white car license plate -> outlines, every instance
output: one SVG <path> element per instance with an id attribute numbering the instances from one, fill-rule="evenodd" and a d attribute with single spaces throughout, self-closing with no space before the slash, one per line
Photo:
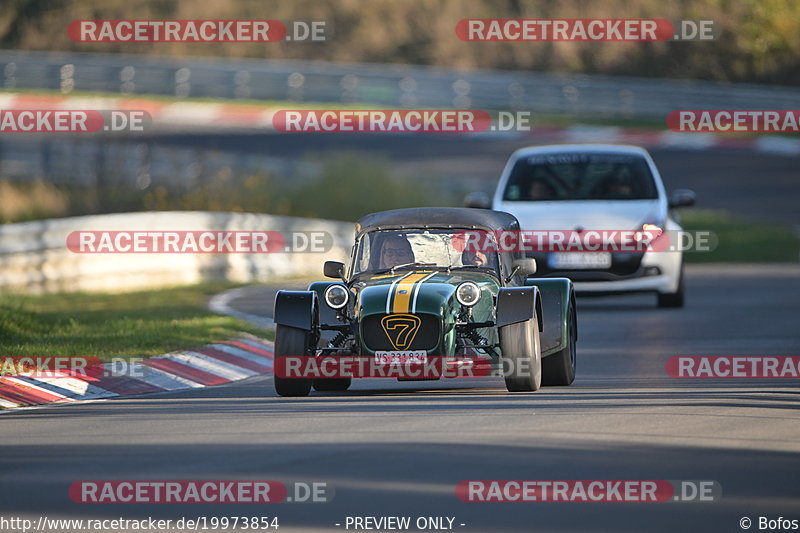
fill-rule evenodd
<path id="1" fill-rule="evenodd" d="M 551 269 L 588 269 L 607 268 L 611 267 L 612 260 L 610 252 L 564 252 L 562 253 L 554 253 L 548 256 L 548 264 Z"/>
<path id="2" fill-rule="evenodd" d="M 375 351 L 375 363 L 380 364 L 398 365 L 405 364 L 423 364 L 427 363 L 427 352 L 424 350 L 416 350 L 412 351 Z"/>

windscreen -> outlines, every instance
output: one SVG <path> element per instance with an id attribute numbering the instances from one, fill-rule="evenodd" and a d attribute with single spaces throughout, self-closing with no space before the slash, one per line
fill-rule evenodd
<path id="1" fill-rule="evenodd" d="M 401 270 L 424 268 L 418 265 L 449 269 L 481 269 L 497 271 L 497 252 L 489 250 L 464 250 L 464 230 L 393 230 L 371 232 L 361 238 L 359 242 L 354 263 L 353 273 L 357 275 L 366 272 L 380 272 L 392 269 Z"/>
<path id="2" fill-rule="evenodd" d="M 563 153 L 565 154 L 544 154 L 521 158 L 514 166 L 504 192 L 503 199 L 507 201 L 556 201 L 589 200 L 640 200 L 657 198 L 657 191 L 652 175 L 644 158 L 636 155 L 612 154 Z"/>

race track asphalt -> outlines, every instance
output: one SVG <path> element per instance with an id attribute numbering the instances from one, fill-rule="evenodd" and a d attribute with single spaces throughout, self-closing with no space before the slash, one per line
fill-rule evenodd
<path id="1" fill-rule="evenodd" d="M 800 355 L 800 268 L 796 265 L 691 266 L 687 271 L 687 306 L 679 310 L 658 310 L 651 295 L 579 299 L 579 369 L 575 385 L 527 394 L 507 394 L 500 379 L 404 383 L 361 379 L 347 393 L 315 393 L 301 400 L 275 397 L 270 377 L 258 377 L 234 384 L 184 392 L 0 414 L 0 516 L 124 518 L 239 515 L 280 517 L 281 531 L 343 531 L 347 516 L 453 516 L 455 531 L 736 532 L 742 517 L 749 517 L 757 531 L 759 517 L 800 519 L 800 393 L 799 380 L 676 380 L 665 373 L 665 361 L 673 355 Z M 336 490 L 333 503 L 263 505 L 83 505 L 70 502 L 67 487 L 76 480 L 268 479 L 282 481 L 326 481 Z M 455 497 L 455 484 L 468 479 L 623 479 L 714 480 L 722 486 L 722 498 L 716 502 L 616 503 L 465 503 Z M 269 316 L 275 287 L 254 287 L 230 304 L 239 311 Z"/>

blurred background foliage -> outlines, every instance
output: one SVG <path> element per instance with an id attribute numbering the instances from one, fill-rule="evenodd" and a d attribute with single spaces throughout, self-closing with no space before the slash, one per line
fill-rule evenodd
<path id="1" fill-rule="evenodd" d="M 228 212 L 247 212 L 353 221 L 367 213 L 396 208 L 450 204 L 459 200 L 432 193 L 420 180 L 402 180 L 392 174 L 388 162 L 365 154 L 344 152 L 318 161 L 320 170 L 316 175 L 300 180 L 267 173 L 236 175 L 228 169 L 221 170 L 215 178 L 190 189 L 173 189 L 160 185 L 144 190 L 125 186 L 89 187 L 57 185 L 41 181 L 27 182 L 12 182 L 0 180 L 0 224 L 56 217 L 139 211 L 193 210 Z"/>
<path id="2" fill-rule="evenodd" d="M 143 190 L 132 187 L 69 187 L 37 182 L 13 183 L 0 181 L 0 224 L 55 217 L 147 210 L 155 211 L 188 210 L 232 212 L 247 212 L 353 221 L 365 214 L 394 208 L 428 206 L 458 206 L 461 198 L 445 195 L 422 180 L 402 180 L 393 174 L 389 162 L 360 153 L 345 153 L 320 160 L 320 171 L 314 176 L 298 180 L 288 180 L 281 176 L 265 173 L 240 176 L 223 170 L 215 179 L 188 190 L 170 189 L 162 185 Z M 691 231 L 713 231 L 719 246 L 710 253 L 689 253 L 685 257 L 686 262 L 765 262 L 780 261 L 795 262 L 800 252 L 800 235 L 788 225 L 763 223 L 718 210 L 686 209 L 680 211 L 683 227 Z"/>
<path id="3" fill-rule="evenodd" d="M 0 47 L 14 49 L 136 53 L 162 55 L 183 55 L 420 64 L 465 68 L 494 68 L 576 73 L 703 79 L 788 84 L 800 84 L 800 2 L 796 0 L 558 0 L 369 0 L 293 0 L 289 2 L 264 2 L 260 0 L 169 1 L 135 0 L 74 1 L 54 0 L 4 0 L 0 16 Z M 713 20 L 721 37 L 713 41 L 639 43 L 635 42 L 585 43 L 567 42 L 533 43 L 464 43 L 455 36 L 455 25 L 461 18 L 520 18 L 651 18 Z M 70 21 L 80 19 L 127 19 L 134 15 L 138 19 L 276 19 L 284 21 L 326 21 L 328 41 L 320 43 L 285 42 L 261 44 L 223 43 L 139 43 L 73 43 L 65 32 Z"/>

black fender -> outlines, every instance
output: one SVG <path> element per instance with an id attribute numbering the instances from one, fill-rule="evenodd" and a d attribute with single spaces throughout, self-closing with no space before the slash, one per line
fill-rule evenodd
<path id="1" fill-rule="evenodd" d="M 541 299 L 538 288 L 534 286 L 527 286 L 525 287 L 506 287 L 499 290 L 497 295 L 496 318 L 495 323 L 497 327 L 501 327 L 512 324 L 525 321 L 532 318 L 535 310 L 539 331 L 541 332 L 543 328 L 542 306 Z"/>
<path id="2" fill-rule="evenodd" d="M 318 326 L 319 307 L 317 293 L 314 291 L 298 291 L 280 290 L 276 295 L 274 309 L 274 322 L 281 325 L 288 326 L 309 331 L 316 330 Z"/>
<path id="3" fill-rule="evenodd" d="M 573 319 L 569 314 L 569 308 L 575 309 L 575 295 L 574 286 L 569 278 L 527 278 L 525 282 L 527 286 L 537 287 L 540 292 L 540 297 L 543 303 L 543 308 L 547 309 L 544 318 L 544 334 L 540 337 L 542 349 L 542 357 L 546 357 L 565 349 L 568 344 L 568 322 Z M 578 333 L 577 320 L 575 326 L 576 339 Z"/>

